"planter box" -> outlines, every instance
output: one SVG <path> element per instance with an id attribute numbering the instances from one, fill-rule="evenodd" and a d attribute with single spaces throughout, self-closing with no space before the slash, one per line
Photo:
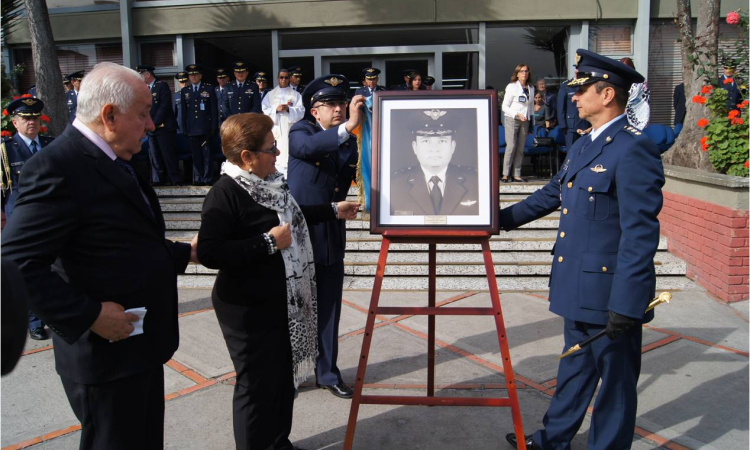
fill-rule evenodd
<path id="1" fill-rule="evenodd" d="M 749 299 L 748 206 L 750 199 L 748 191 L 749 182 L 746 178 L 710 173 L 694 169 L 665 165 L 664 205 L 659 217 L 661 224 L 661 233 L 668 238 L 668 248 L 670 252 L 686 261 L 688 277 L 723 301 L 732 302 Z"/>

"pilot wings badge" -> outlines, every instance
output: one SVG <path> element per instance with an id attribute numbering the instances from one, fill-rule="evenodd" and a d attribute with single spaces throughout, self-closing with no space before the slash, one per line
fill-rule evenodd
<path id="1" fill-rule="evenodd" d="M 471 206 L 477 203 L 477 201 L 475 200 L 467 200 L 459 203 L 463 206 Z"/>
<path id="2" fill-rule="evenodd" d="M 602 164 L 598 164 L 594 167 L 590 168 L 590 170 L 596 173 L 602 173 L 607 171 L 608 170 L 601 165 Z"/>

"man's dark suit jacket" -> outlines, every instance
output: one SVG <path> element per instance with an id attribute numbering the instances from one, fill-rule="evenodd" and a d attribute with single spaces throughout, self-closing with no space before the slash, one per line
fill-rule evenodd
<path id="1" fill-rule="evenodd" d="M 62 135 L 27 163 L 21 178 L 20 193 L 13 216 L 2 234 L 2 256 L 16 260 L 27 283 L 30 308 L 55 332 L 53 336 L 57 371 L 62 377 L 83 384 L 106 382 L 146 371 L 169 360 L 178 346 L 177 297 L 176 276 L 186 268 L 190 255 L 190 245 L 166 241 L 164 223 L 157 196 L 146 180 L 140 179 L 141 186 L 153 208 L 153 216 L 132 177 L 71 125 Z M 89 330 L 105 301 L 115 302 L 126 308 L 147 307 L 143 333 L 112 344 Z M 65 274 L 50 270 L 57 257 Z"/>
<path id="2" fill-rule="evenodd" d="M 324 131 L 317 123 L 301 120 L 293 125 L 289 134 L 289 159 L 288 182 L 291 193 L 299 205 L 318 205 L 330 202 L 337 202 L 345 200 L 350 186 L 355 176 L 358 157 L 358 150 L 356 138 L 352 136 L 342 144 L 338 144 L 338 126 Z M 343 261 L 346 242 L 346 232 L 344 219 L 324 222 L 309 226 L 314 253 L 315 263 L 325 266 L 330 266 Z"/>
<path id="3" fill-rule="evenodd" d="M 686 100 L 684 90 L 684 83 L 679 83 L 674 89 L 673 97 L 674 117 L 674 125 L 683 124 L 685 119 L 686 111 Z"/>

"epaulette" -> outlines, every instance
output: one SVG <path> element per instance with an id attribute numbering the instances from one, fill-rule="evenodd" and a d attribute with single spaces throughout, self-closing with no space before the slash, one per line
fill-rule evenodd
<path id="1" fill-rule="evenodd" d="M 628 131 L 634 135 L 639 136 L 643 133 L 642 132 L 636 128 L 629 125 L 627 125 L 623 128 L 627 131 Z"/>
<path id="2" fill-rule="evenodd" d="M 461 169 L 471 171 L 475 173 L 477 173 L 477 168 L 472 166 L 467 166 L 457 165 L 456 167 Z"/>

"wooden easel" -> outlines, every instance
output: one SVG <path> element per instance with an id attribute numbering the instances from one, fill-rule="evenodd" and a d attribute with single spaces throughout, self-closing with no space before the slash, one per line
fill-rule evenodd
<path id="1" fill-rule="evenodd" d="M 377 267 L 356 379 L 354 391 L 344 444 L 344 450 L 352 449 L 360 404 L 412 405 L 433 406 L 475 406 L 510 407 L 519 450 L 526 450 L 522 421 L 499 296 L 489 241 L 490 234 L 486 232 L 465 231 L 445 232 L 432 232 L 405 230 L 390 230 L 384 232 Z M 502 359 L 508 397 L 504 398 L 449 397 L 434 397 L 435 343 L 435 315 L 492 315 L 495 320 Z M 376 314 L 397 315 L 409 314 L 416 315 L 428 315 L 428 367 L 427 396 L 400 396 L 362 395 L 363 388 Z M 466 307 L 436 308 L 436 246 L 438 244 L 481 244 L 492 304 L 492 308 Z M 427 243 L 429 247 L 429 274 L 428 307 L 378 307 L 390 243 Z"/>

